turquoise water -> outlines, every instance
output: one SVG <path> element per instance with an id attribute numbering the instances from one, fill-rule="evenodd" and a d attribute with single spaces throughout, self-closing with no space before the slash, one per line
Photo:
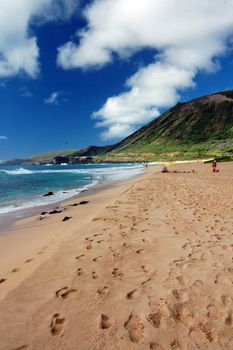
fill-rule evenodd
<path id="1" fill-rule="evenodd" d="M 127 179 L 140 173 L 143 168 L 141 165 L 127 164 L 97 164 L 88 164 L 86 165 L 61 165 L 39 166 L 0 166 L 0 214 L 8 213 L 23 209 L 30 208 L 41 205 L 53 203 L 69 198 L 82 192 L 95 185 L 104 181 L 110 181 Z M 44 197 L 42 195 L 50 191 L 54 192 L 54 196 Z"/>

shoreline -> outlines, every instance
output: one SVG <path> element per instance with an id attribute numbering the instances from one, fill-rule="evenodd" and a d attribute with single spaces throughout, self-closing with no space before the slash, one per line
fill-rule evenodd
<path id="1" fill-rule="evenodd" d="M 78 193 L 71 196 L 65 199 L 56 201 L 52 203 L 43 204 L 23 209 L 19 209 L 8 213 L 0 214 L 0 236 L 10 231 L 16 223 L 24 219 L 35 215 L 39 212 L 48 211 L 54 209 L 59 206 L 64 204 L 64 207 L 66 202 L 69 203 L 69 201 L 85 197 L 90 194 L 94 194 L 100 192 L 105 189 L 110 188 L 131 180 L 132 179 L 142 176 L 145 170 L 142 166 L 141 172 L 135 175 L 132 175 L 129 179 L 109 180 L 102 180 L 95 184 L 91 184 L 87 185 L 89 189 L 82 190 Z"/>

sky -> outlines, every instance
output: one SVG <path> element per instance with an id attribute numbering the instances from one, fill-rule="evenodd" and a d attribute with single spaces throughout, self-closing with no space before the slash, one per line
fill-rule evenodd
<path id="1" fill-rule="evenodd" d="M 232 51 L 233 35 L 233 0 L 151 0 L 10 0 L 0 0 L 0 159 L 22 158 L 48 151 L 66 149 L 76 149 L 92 145 L 102 145 L 111 144 L 121 140 L 177 103 L 221 90 L 232 89 L 233 55 Z"/>

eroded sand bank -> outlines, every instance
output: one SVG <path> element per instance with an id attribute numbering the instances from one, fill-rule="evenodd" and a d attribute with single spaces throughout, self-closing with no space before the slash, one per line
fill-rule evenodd
<path id="1" fill-rule="evenodd" d="M 2 299 L 0 306 L 0 349 L 8 350 L 25 349 L 113 350 L 118 349 L 189 349 L 233 349 L 233 325 L 232 321 L 233 299 L 233 208 L 232 204 L 233 188 L 233 164 L 221 164 L 220 173 L 212 174 L 209 164 L 179 165 L 177 169 L 182 170 L 195 169 L 196 173 L 161 174 L 151 170 L 141 178 L 119 187 L 94 195 L 88 204 L 70 208 L 65 214 L 74 218 L 63 223 L 64 212 L 41 221 L 31 218 L 29 227 L 13 235 L 0 238 L 6 240 L 21 237 L 34 235 L 37 244 L 30 238 L 30 256 L 25 260 L 26 249 L 17 257 L 9 251 L 10 258 L 5 257 L 0 277 L 8 279 L 0 284 Z M 18 238 L 18 246 L 23 241 Z"/>

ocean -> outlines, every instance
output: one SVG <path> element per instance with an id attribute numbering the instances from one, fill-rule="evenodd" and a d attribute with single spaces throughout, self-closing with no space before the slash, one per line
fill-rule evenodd
<path id="1" fill-rule="evenodd" d="M 142 172 L 144 166 L 136 164 L 86 164 L 84 165 L 54 165 L 32 166 L 0 166 L 0 217 L 8 213 L 31 208 L 42 205 L 52 204 L 66 199 L 85 191 L 94 186 L 100 183 L 128 179 Z M 44 197 L 43 195 L 51 190 L 55 195 Z"/>

